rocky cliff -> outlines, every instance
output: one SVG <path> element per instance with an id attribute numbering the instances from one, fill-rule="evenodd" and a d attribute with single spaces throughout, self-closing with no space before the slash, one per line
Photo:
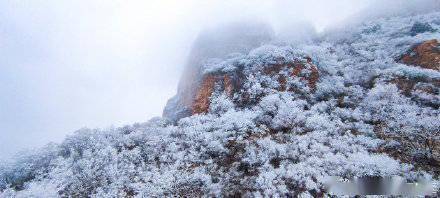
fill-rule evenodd
<path id="1" fill-rule="evenodd" d="M 232 24 L 224 25 L 206 30 L 200 33 L 193 45 L 179 83 L 176 96 L 170 99 L 164 109 L 163 116 L 173 121 L 176 121 L 184 117 L 190 116 L 195 111 L 193 102 L 196 98 L 197 92 L 204 78 L 202 69 L 208 60 L 219 59 L 224 59 L 229 55 L 235 53 L 247 53 L 252 49 L 257 47 L 271 40 L 273 36 L 273 31 L 269 26 L 259 23 L 246 23 L 242 22 Z"/>
<path id="2" fill-rule="evenodd" d="M 345 28 L 346 32 L 334 32 L 322 35 L 312 42 L 288 44 L 266 41 L 271 37 L 265 26 L 251 26 L 258 33 L 239 38 L 248 28 L 236 34 L 224 32 L 213 38 L 201 36 L 189 59 L 176 96 L 166 106 L 163 118 L 110 130 L 82 129 L 62 142 L 18 157 L 15 162 L 0 164 L 0 196 L 25 197 L 32 196 L 113 197 L 210 196 L 214 197 L 231 196 L 320 197 L 333 195 L 325 187 L 325 180 L 332 175 L 343 178 L 400 176 L 407 181 L 414 181 L 418 179 L 439 180 L 440 154 L 440 74 L 439 67 L 440 11 L 416 15 L 381 18 Z"/>

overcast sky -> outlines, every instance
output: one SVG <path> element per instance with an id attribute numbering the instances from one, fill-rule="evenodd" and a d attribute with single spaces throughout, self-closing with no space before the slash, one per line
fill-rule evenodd
<path id="1" fill-rule="evenodd" d="M 239 20 L 255 19 L 270 22 L 278 31 L 289 24 L 309 22 L 319 31 L 341 21 L 365 8 L 371 0 L 345 0 L 333 1 L 323 0 L 285 1 L 240 1 L 216 0 L 211 1 L 179 0 L 173 1 L 161 0 L 155 1 L 141 0 L 137 1 L 123 0 L 24 0 L 18 1 L 6 0 L 0 2 L 0 158 L 10 155 L 20 149 L 44 145 L 50 141 L 59 142 L 67 135 L 82 127 L 107 127 L 146 121 L 155 116 L 160 116 L 167 99 L 175 94 L 179 76 L 192 43 L 198 32 L 209 26 Z"/>

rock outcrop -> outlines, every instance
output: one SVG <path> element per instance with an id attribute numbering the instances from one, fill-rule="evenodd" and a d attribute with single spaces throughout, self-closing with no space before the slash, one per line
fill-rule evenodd
<path id="1" fill-rule="evenodd" d="M 204 102 L 200 101 L 201 96 L 199 96 L 195 106 L 194 102 L 199 94 L 199 87 L 205 84 L 210 85 L 211 83 L 205 82 L 205 77 L 202 70 L 204 62 L 209 59 L 222 59 L 232 53 L 247 53 L 252 49 L 257 47 L 271 40 L 273 36 L 273 32 L 271 28 L 265 24 L 257 23 L 235 23 L 204 31 L 198 37 L 194 43 L 186 64 L 178 86 L 177 95 L 171 98 L 164 109 L 163 116 L 174 122 L 181 118 L 186 117 L 205 108 Z M 200 95 L 210 95 L 208 88 L 205 94 Z M 194 111 L 194 108 L 199 109 Z"/>
<path id="2" fill-rule="evenodd" d="M 203 79 L 201 84 L 196 93 L 195 99 L 191 105 L 192 109 L 192 114 L 205 113 L 208 111 L 210 103 L 210 98 L 215 88 L 216 84 L 222 87 L 222 88 L 228 97 L 233 97 L 234 91 L 238 90 L 238 84 L 234 81 L 230 75 L 226 74 L 222 75 L 218 75 L 208 74 Z"/>
<path id="3" fill-rule="evenodd" d="M 216 87 L 222 91 L 231 99 L 233 99 L 234 94 L 239 94 L 240 89 L 246 81 L 246 79 L 240 79 L 240 77 L 244 78 L 241 73 L 242 71 L 239 70 L 224 74 L 205 74 L 202 79 L 202 81 L 196 90 L 196 94 L 194 100 L 190 105 L 192 114 L 207 113 L 209 109 L 210 102 L 210 98 Z M 265 67 L 262 71 L 263 75 L 270 77 L 275 77 L 279 85 L 277 88 L 278 91 L 296 91 L 288 87 L 287 82 L 287 78 L 299 78 L 299 80 L 305 82 L 310 90 L 314 92 L 316 88 L 316 84 L 319 78 L 318 68 L 312 63 L 312 59 L 306 56 L 305 61 L 297 60 L 286 63 L 272 64 Z M 290 71 L 287 76 L 280 71 L 285 70 Z M 253 75 L 261 71 L 259 70 L 254 70 Z"/>
<path id="4" fill-rule="evenodd" d="M 399 59 L 400 62 L 409 65 L 413 65 L 424 68 L 429 69 L 440 71 L 440 47 L 439 43 L 437 39 L 433 39 L 424 42 L 420 44 L 416 45 L 412 48 Z"/>

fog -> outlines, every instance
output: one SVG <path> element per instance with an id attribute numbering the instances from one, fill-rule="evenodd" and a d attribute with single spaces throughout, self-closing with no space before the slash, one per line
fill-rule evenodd
<path id="1" fill-rule="evenodd" d="M 0 158 L 5 158 L 22 149 L 38 147 L 50 142 L 59 142 L 67 135 L 83 127 L 109 127 L 146 121 L 155 116 L 160 116 L 167 100 L 175 94 L 179 79 L 192 44 L 202 30 L 237 21 L 256 21 L 270 24 L 279 38 L 289 41 L 297 41 L 300 36 L 315 31 L 319 33 L 333 26 L 346 23 L 352 18 L 365 18 L 366 14 L 376 10 L 376 15 L 401 12 L 402 8 L 420 11 L 439 8 L 436 0 L 415 1 L 411 4 L 398 1 L 387 4 L 387 9 L 379 5 L 388 1 L 368 0 L 354 1 L 350 0 L 328 1 L 324 0 L 296 1 L 224 1 L 220 0 L 206 1 L 199 0 L 179 1 L 160 0 L 154 1 L 137 0 L 127 1 L 79 0 L 75 1 L 59 0 L 25 0 L 23 1 L 0 1 Z M 301 27 L 311 29 L 304 32 Z"/>

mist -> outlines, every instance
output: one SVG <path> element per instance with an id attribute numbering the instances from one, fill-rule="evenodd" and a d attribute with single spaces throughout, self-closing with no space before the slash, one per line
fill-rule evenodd
<path id="1" fill-rule="evenodd" d="M 341 26 L 354 18 L 358 21 L 366 18 L 374 11 L 375 16 L 391 13 L 398 14 L 403 8 L 416 12 L 438 9 L 438 1 L 430 0 L 391 3 L 386 8 L 376 9 L 386 1 L 368 0 L 352 1 L 348 0 L 330 1 L 321 0 L 284 2 L 280 0 L 272 1 L 166 1 L 109 1 L 91 0 L 72 1 L 37 0 L 33 1 L 0 1 L 0 158 L 7 158 L 17 151 L 41 146 L 50 142 L 60 142 L 67 135 L 83 127 L 93 128 L 118 126 L 140 122 L 144 122 L 153 117 L 160 116 L 167 100 L 175 94 L 179 80 L 191 48 L 192 44 L 203 30 L 234 22 L 251 21 L 270 25 L 279 39 L 292 43 L 302 40 L 310 34 L 318 34 L 335 25 Z"/>

